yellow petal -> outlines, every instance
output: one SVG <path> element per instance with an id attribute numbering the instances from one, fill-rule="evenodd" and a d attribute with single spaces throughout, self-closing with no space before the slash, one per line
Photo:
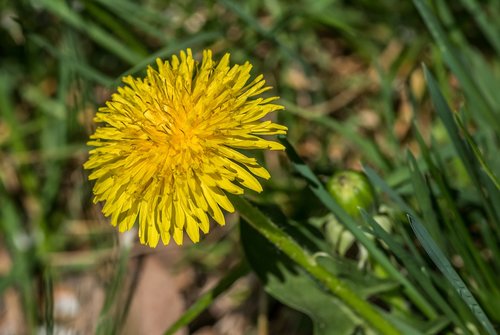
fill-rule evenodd
<path id="1" fill-rule="evenodd" d="M 225 193 L 243 194 L 245 187 L 261 193 L 262 187 L 257 177 L 268 179 L 271 175 L 249 154 L 240 153 L 240 149 L 284 150 L 282 145 L 263 136 L 287 133 L 287 128 L 274 122 L 261 120 L 265 115 L 284 108 L 275 102 L 277 97 L 261 98 L 261 94 L 269 89 L 262 75 L 255 76 L 251 73 L 252 65 L 248 62 L 238 65 L 230 65 L 230 55 L 226 54 L 218 61 L 213 61 L 211 50 L 204 50 L 202 61 L 196 63 L 191 50 L 187 49 L 167 60 L 156 59 L 156 66 L 147 67 L 145 78 L 123 77 L 123 84 L 98 111 L 94 119 L 99 125 L 88 141 L 88 145 L 93 146 L 83 167 L 89 171 L 89 179 L 95 181 L 93 202 L 103 201 L 103 214 L 110 217 L 111 224 L 123 232 L 129 229 L 138 221 L 140 243 L 155 247 L 160 239 L 167 245 L 172 238 L 177 244 L 182 244 L 184 231 L 194 243 L 200 240 L 200 231 L 207 233 L 210 227 L 209 216 L 222 225 L 226 222 L 222 210 L 233 212 L 234 208 Z"/>
<path id="2" fill-rule="evenodd" d="M 199 242 L 200 237 L 198 224 L 197 223 L 191 216 L 187 216 L 186 225 L 186 231 L 190 239 L 195 243 Z"/>
<path id="3" fill-rule="evenodd" d="M 183 243 L 183 230 L 177 227 L 174 227 L 173 238 L 175 242 L 179 245 L 182 245 Z"/>
<path id="4" fill-rule="evenodd" d="M 221 225 L 225 225 L 225 219 L 219 207 L 219 206 L 214 199 L 213 200 L 212 193 L 208 188 L 208 187 L 203 184 L 202 185 L 202 189 L 206 199 L 209 206 L 209 212 L 212 217 L 215 221 Z"/>
<path id="5" fill-rule="evenodd" d="M 238 182 L 244 186 L 255 191 L 260 193 L 263 190 L 261 185 L 256 178 L 243 168 L 237 164 L 232 164 L 231 167 L 233 169 L 237 172 L 237 178 Z"/>

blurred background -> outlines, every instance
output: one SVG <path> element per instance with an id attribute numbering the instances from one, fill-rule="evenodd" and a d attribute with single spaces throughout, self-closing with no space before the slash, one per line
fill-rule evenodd
<path id="1" fill-rule="evenodd" d="M 412 127 L 417 126 L 425 142 L 432 138 L 438 144 L 448 144 L 443 126 L 434 115 L 421 66 L 424 62 L 433 73 L 452 109 L 463 107 L 465 96 L 456 76 L 448 70 L 449 59 L 437 35 L 431 35 L 415 4 L 411 1 L 271 0 L 261 1 L 133 0 L 2 0 L 0 8 L 0 334 L 46 334 L 49 328 L 57 334 L 162 334 L 183 312 L 243 259 L 237 215 L 228 215 L 226 227 L 214 227 L 199 244 L 150 248 L 139 246 L 135 233 L 118 235 L 91 200 L 91 184 L 81 166 L 87 157 L 86 141 L 95 128 L 91 118 L 117 88 L 126 73 L 140 77 L 157 56 L 165 59 L 189 47 L 199 60 L 204 47 L 213 50 L 215 60 L 230 51 L 232 64 L 252 62 L 254 76 L 263 73 L 274 94 L 287 109 L 275 117 L 289 128 L 288 139 L 307 163 L 324 182 L 336 169 L 361 169 L 363 163 L 381 173 L 388 184 L 404 196 L 412 193 L 409 185 L 405 151 L 420 152 Z M 246 268 L 236 268 L 237 274 L 219 298 L 177 334 L 312 334 L 311 319 L 266 294 L 260 280 Z M 478 78 L 498 74 L 499 35 L 482 24 L 499 18 L 500 2 L 493 0 L 480 1 L 433 1 L 431 10 L 449 43 L 467 49 Z M 295 178 L 283 153 L 267 153 L 260 156 L 272 174 L 259 198 L 250 192 L 249 197 L 264 203 L 278 204 L 288 217 L 301 222 L 327 212 L 311 198 L 302 180 Z M 467 184 L 462 167 L 451 158 L 447 166 L 457 189 Z"/>

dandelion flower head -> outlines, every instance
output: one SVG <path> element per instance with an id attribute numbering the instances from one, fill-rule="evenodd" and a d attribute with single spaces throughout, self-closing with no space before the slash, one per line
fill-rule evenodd
<path id="1" fill-rule="evenodd" d="M 100 108 L 94 119 L 99 125 L 88 144 L 94 147 L 84 168 L 91 170 L 89 180 L 96 180 L 93 190 L 95 203 L 102 201 L 104 205 L 102 211 L 121 232 L 131 229 L 137 220 L 140 243 L 155 247 L 161 239 L 166 246 L 172 237 L 177 244 L 182 244 L 184 231 L 194 243 L 200 240 L 200 230 L 206 234 L 209 230 L 209 216 L 222 226 L 226 223 L 221 208 L 232 213 L 234 208 L 225 193 L 242 194 L 246 188 L 259 192 L 263 190 L 256 176 L 267 180 L 270 176 L 266 169 L 258 164 L 257 160 L 242 153 L 240 149 L 256 149 L 285 150 L 281 144 L 260 137 L 264 135 L 286 134 L 287 128 L 274 122 L 261 120 L 265 115 L 284 108 L 272 103 L 277 97 L 264 98 L 258 96 L 269 89 L 261 75 L 250 81 L 251 63 L 230 66 L 230 54 L 225 54 L 219 62 L 214 61 L 210 50 L 204 50 L 201 63 L 194 60 L 192 53 L 189 49 L 168 61 L 157 60 L 157 69 L 149 67 L 145 78 L 123 77 L 124 86 L 119 88 L 104 107 Z"/>

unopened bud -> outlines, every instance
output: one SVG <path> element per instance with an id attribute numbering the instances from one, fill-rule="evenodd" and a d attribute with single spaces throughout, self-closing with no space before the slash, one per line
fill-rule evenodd
<path id="1" fill-rule="evenodd" d="M 375 193 L 372 185 L 364 173 L 350 170 L 344 170 L 335 173 L 330 179 L 327 184 L 327 190 L 337 202 L 347 213 L 353 217 L 357 217 L 360 215 L 359 208 L 362 208 L 369 212 L 371 212 L 375 205 Z"/>

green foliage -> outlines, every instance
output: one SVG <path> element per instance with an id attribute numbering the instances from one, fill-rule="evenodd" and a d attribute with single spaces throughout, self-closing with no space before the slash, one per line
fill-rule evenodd
<path id="1" fill-rule="evenodd" d="M 311 277 L 305 271 L 249 225 L 243 221 L 241 225 L 241 238 L 246 257 L 264 285 L 267 292 L 284 303 L 306 314 L 313 320 L 315 334 L 352 334 L 356 328 L 365 327 L 361 319 L 340 300 L 328 293 L 322 285 Z M 361 298 L 366 299 L 373 295 L 389 291 L 397 287 L 397 282 L 379 279 L 368 274 L 363 274 L 357 270 L 355 262 L 341 259 L 335 259 L 328 255 L 326 244 L 317 245 L 321 233 L 313 227 L 302 225 L 298 223 L 286 223 L 286 217 L 282 215 L 269 215 L 276 217 L 275 221 L 281 229 L 302 245 L 310 248 L 309 252 L 313 253 L 314 260 L 327 269 L 332 275 L 342 278 L 348 282 L 351 289 Z"/>
<path id="2" fill-rule="evenodd" d="M 90 187 L 80 167 L 86 156 L 86 142 L 93 115 L 126 74 L 138 75 L 159 56 L 163 58 L 190 46 L 195 53 L 208 46 L 216 55 L 230 50 L 233 62 L 251 61 L 275 88 L 286 108 L 278 117 L 289 127 L 288 139 L 281 139 L 288 152 L 277 160 L 262 156 L 273 176 L 262 194 L 247 196 L 256 206 L 243 199 L 233 199 L 241 214 L 240 234 L 205 262 L 214 268 L 229 259 L 241 265 L 226 273 L 211 290 L 202 295 L 166 333 L 170 334 L 192 322 L 251 269 L 279 308 L 293 308 L 311 319 L 315 334 L 370 334 L 375 333 L 432 334 L 494 334 L 500 323 L 500 179 L 500 94 L 500 40 L 499 7 L 496 1 L 358 1 L 354 4 L 338 0 L 306 1 L 169 1 L 95 0 L 73 1 L 55 0 L 0 2 L 2 57 L 0 61 L 0 242 L 12 261 L 8 271 L 0 274 L 0 297 L 12 287 L 20 294 L 27 334 L 44 327 L 47 334 L 54 333 L 53 288 L 66 274 L 93 274 L 107 260 L 113 264 L 110 276 L 101 283 L 106 292 L 95 331 L 103 335 L 122 332 L 134 291 L 126 279 L 133 246 L 119 241 L 90 202 Z M 373 185 L 380 205 L 375 212 L 350 216 L 329 194 L 323 185 L 332 171 L 362 167 Z M 332 217 L 356 240 L 341 253 L 331 245 L 332 236 L 326 222 Z M 367 110 L 380 121 L 372 129 L 364 126 Z M 212 253 L 210 240 L 196 248 Z M 65 252 L 71 255 L 66 263 L 56 262 Z M 390 230 L 384 229 L 381 219 L 389 223 Z"/>
<path id="3" fill-rule="evenodd" d="M 231 287 L 233 283 L 248 273 L 249 269 L 248 265 L 245 263 L 240 263 L 228 272 L 226 276 L 219 281 L 217 285 L 201 296 L 197 300 L 188 310 L 183 313 L 182 317 L 177 320 L 171 327 L 165 331 L 164 335 L 170 335 L 175 333 L 191 322 L 212 304 L 217 297 Z"/>

